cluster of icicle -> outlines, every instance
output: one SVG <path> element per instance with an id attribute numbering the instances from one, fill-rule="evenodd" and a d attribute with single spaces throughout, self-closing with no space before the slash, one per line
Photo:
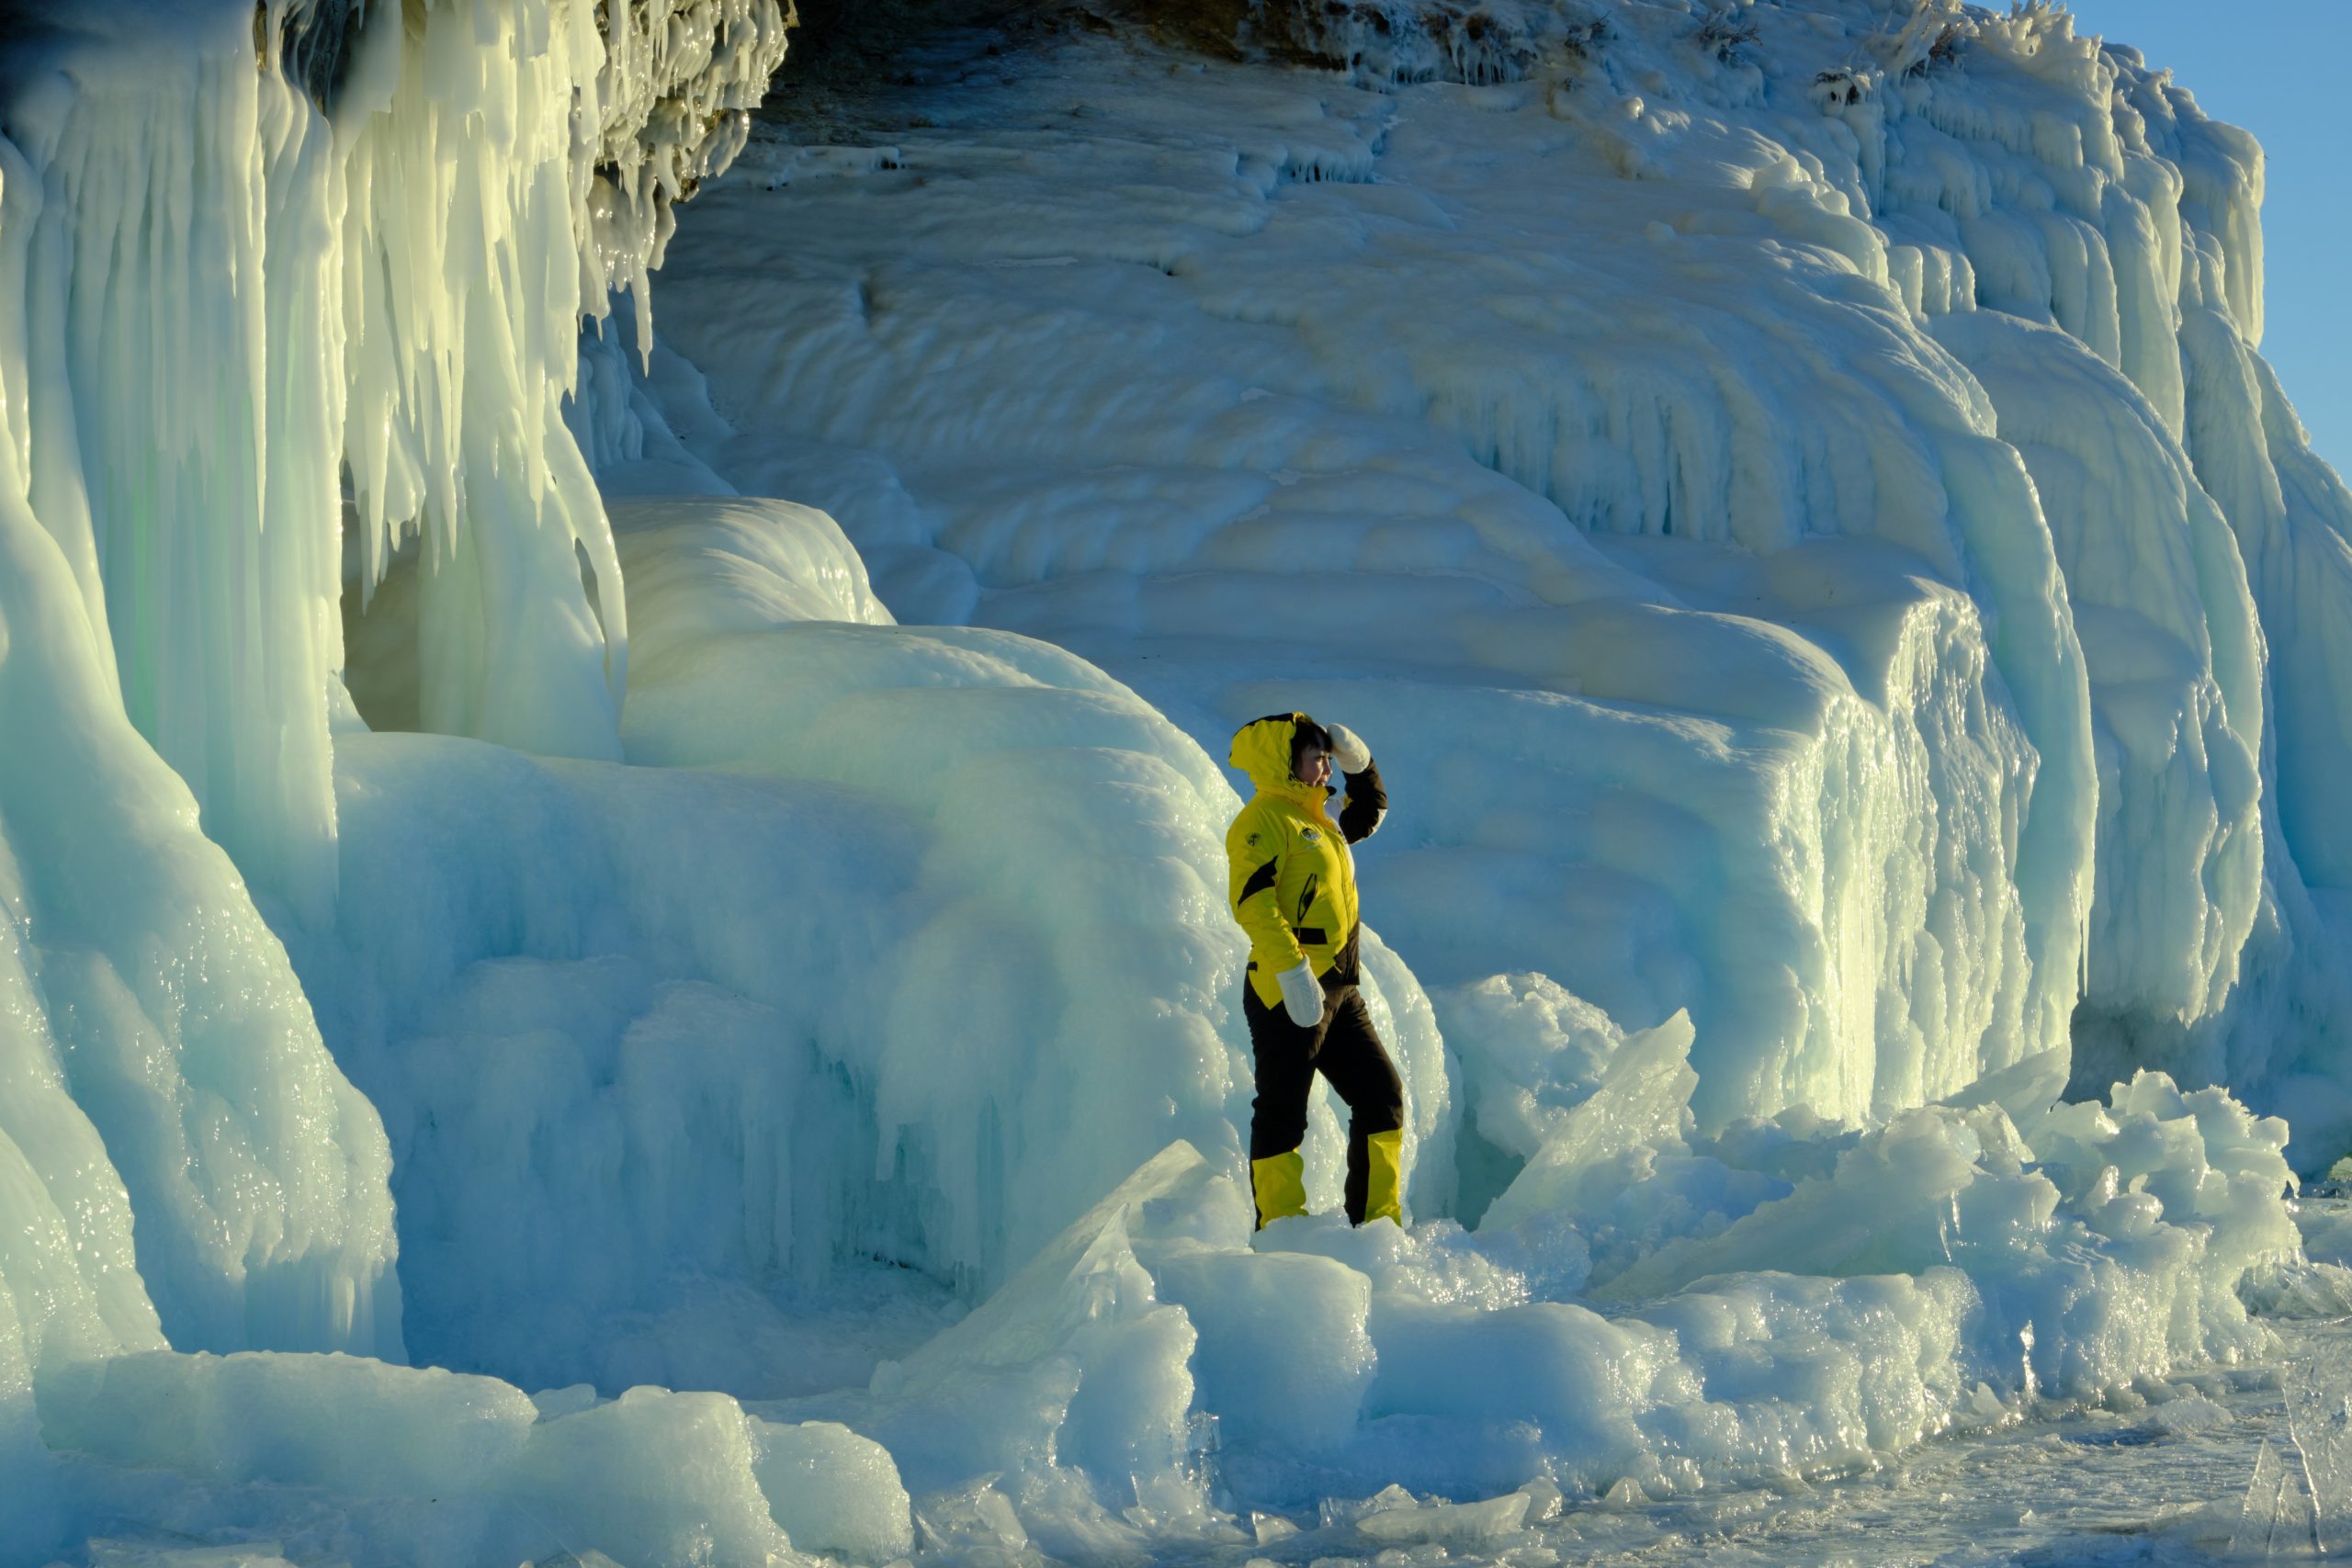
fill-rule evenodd
<path id="1" fill-rule="evenodd" d="M 339 601 L 347 579 L 365 594 L 408 536 L 422 535 L 436 569 L 424 575 L 421 700 L 429 726 L 564 754 L 609 755 L 625 671 L 626 617 L 608 525 L 560 410 L 576 378 L 581 319 L 604 317 L 610 288 L 643 288 L 670 228 L 669 206 L 728 163 L 784 50 L 786 16 L 775 0 L 647 0 L 609 8 L 584 1 L 447 0 L 435 6 L 279 4 L 256 19 L 238 5 L 120 9 L 19 49 L 9 125 L 0 305 L 15 321 L 9 404 L 33 508 L 74 563 L 87 613 L 105 634 L 131 718 L 197 792 L 208 829 L 256 883 L 316 915 L 333 897 L 333 829 L 324 676 L 341 664 Z"/>
<path id="2" fill-rule="evenodd" d="M 784 48 L 785 11 L 773 0 L 393 0 L 278 4 L 146 0 L 22 17 L 0 68 L 0 1448 L 25 1435 L 26 1391 L 58 1361 L 159 1346 L 318 1348 L 400 1356 L 388 1146 L 379 1117 L 330 1059 L 285 953 L 255 904 L 311 925 L 330 919 L 337 882 L 328 696 L 342 660 L 341 598 L 375 581 L 404 538 L 424 541 L 423 701 L 434 726 L 568 754 L 613 755 L 626 632 L 611 528 L 560 407 L 576 375 L 580 324 L 654 261 L 663 208 L 726 162 Z"/>

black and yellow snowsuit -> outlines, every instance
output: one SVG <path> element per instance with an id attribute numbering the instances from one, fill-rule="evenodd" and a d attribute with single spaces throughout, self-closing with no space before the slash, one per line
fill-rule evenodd
<path id="1" fill-rule="evenodd" d="M 1374 832 L 1387 804 L 1375 765 L 1345 776 L 1346 791 L 1336 822 L 1326 811 L 1327 788 L 1295 779 L 1293 742 L 1306 716 L 1288 713 L 1255 720 L 1235 734 L 1229 760 L 1257 788 L 1228 830 L 1229 899 L 1235 917 L 1252 942 L 1242 1001 L 1254 1051 L 1257 1089 L 1250 1135 L 1252 1179 L 1260 1225 L 1305 1212 L 1303 1145 L 1313 1076 L 1319 1070 L 1351 1111 L 1345 1203 L 1354 1224 L 1383 1216 L 1402 1224 L 1399 1197 L 1403 1102 L 1400 1080 L 1375 1031 L 1358 988 L 1359 919 L 1351 845 Z M 1307 962 L 1324 991 L 1323 1017 L 1312 1028 L 1297 1025 L 1285 1010 L 1276 976 Z"/>

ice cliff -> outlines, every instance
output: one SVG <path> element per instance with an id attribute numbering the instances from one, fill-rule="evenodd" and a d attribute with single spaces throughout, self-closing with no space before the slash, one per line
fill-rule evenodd
<path id="1" fill-rule="evenodd" d="M 2042 6 L 1412 4 L 1069 13 L 924 38 L 905 71 L 756 105 L 785 56 L 786 15 L 769 0 L 161 0 L 14 21 L 0 83 L 0 1559 L 38 1562 L 103 1535 L 452 1564 L 599 1550 L 628 1562 L 1117 1557 L 1271 1543 L 1250 1510 L 1313 1510 L 1371 1540 L 1503 1543 L 1558 1505 L 1820 1472 L 2071 1400 L 2161 1397 L 2173 1366 L 2264 1355 L 2248 1280 L 2305 1278 L 2283 1150 L 2324 1164 L 2352 1135 L 2343 965 L 2352 505 L 2261 360 L 2260 150 L 2141 61 Z M 1238 800 L 1215 760 L 1235 722 L 1294 705 L 1352 725 L 1378 751 L 1396 809 L 1363 862 L 1374 1010 L 1408 1085 L 1410 1231 L 1291 1222 L 1252 1243 L 1238 1148 L 1250 1089 L 1217 837 Z M 1390 1483 L 1481 1503 L 1462 1516 L 1342 1506 Z M 1339 1128 L 1317 1111 L 1309 1196 L 1336 1201 Z"/>

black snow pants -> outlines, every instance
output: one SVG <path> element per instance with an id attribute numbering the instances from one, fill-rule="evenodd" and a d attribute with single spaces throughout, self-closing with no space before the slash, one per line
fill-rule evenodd
<path id="1" fill-rule="evenodd" d="M 1313 1077 L 1319 1070 L 1349 1110 L 1350 1122 L 1344 1201 L 1351 1224 L 1364 1221 L 1370 1170 L 1369 1139 L 1403 1126 L 1403 1093 L 1400 1078 L 1376 1032 L 1358 987 L 1353 983 L 1326 987 L 1323 1016 L 1313 1028 L 1298 1026 L 1280 1004 L 1269 1009 L 1245 983 L 1244 1011 L 1253 1047 L 1256 1086 L 1249 1151 L 1252 1162 L 1297 1150 L 1304 1143 Z"/>

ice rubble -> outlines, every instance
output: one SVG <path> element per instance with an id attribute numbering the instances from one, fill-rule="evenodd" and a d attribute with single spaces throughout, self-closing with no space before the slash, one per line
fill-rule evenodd
<path id="1" fill-rule="evenodd" d="M 1945 1430 L 2005 1423 L 2023 1404 L 2148 1386 L 2181 1357 L 2243 1358 L 2267 1343 L 2232 1288 L 2251 1257 L 2293 1247 L 2279 1204 L 2281 1124 L 2257 1122 L 2217 1090 L 2187 1097 L 2154 1075 L 2049 1118 L 2030 1148 L 1998 1106 L 1923 1108 L 1870 1133 L 1826 1135 L 1750 1122 L 1736 1139 L 1685 1141 L 1691 1123 L 1629 1142 L 1579 1187 L 1511 1230 L 1348 1228 L 1329 1219 L 1284 1221 L 1250 1247 L 1247 1193 L 1188 1145 L 1165 1152 L 1045 1250 L 982 1309 L 906 1361 L 884 1364 L 866 1390 L 784 1403 L 778 1414 L 833 1416 L 884 1438 L 919 1494 L 952 1497 L 964 1476 L 985 1470 L 1049 1552 L 1101 1556 L 1152 1529 L 1218 1529 L 1203 1487 L 1204 1464 L 1231 1503 L 1295 1512 L 1313 1497 L 1363 1495 L 1390 1483 L 1424 1495 L 1498 1497 L 1534 1474 L 1588 1500 L 1631 1486 L 1634 1498 L 1850 1465 Z M 1688 1097 L 1687 1041 L 1671 1038 L 1612 1088 L 1627 1099 Z M 1625 1225 L 1645 1232 L 1638 1260 L 1589 1285 L 1586 1269 Z M 1090 1472 L 1101 1491 L 1073 1508 L 1069 1470 Z"/>
<path id="2" fill-rule="evenodd" d="M 2258 154 L 2130 58 L 2074 39 L 2063 16 L 1785 8 L 1713 37 L 1661 8 L 1599 28 L 1529 6 L 1511 56 L 1371 69 L 1500 84 L 1379 92 L 1081 41 L 868 155 L 751 149 L 778 176 L 705 216 L 672 321 L 732 426 L 643 314 L 677 201 L 734 155 L 783 34 L 763 4 L 465 4 L 130 9 L 28 42 L 11 58 L 0 180 L 7 483 L 0 486 L 0 892 L 5 895 L 0 1543 L 37 1555 L 95 1534 L 290 1540 L 290 1554 L 441 1562 L 598 1550 L 635 1562 L 1141 1553 L 1172 1537 L 1230 1546 L 1249 1508 L 1321 1511 L 1363 1542 L 1499 1543 L 1549 1507 L 1858 1465 L 1928 1437 L 2265 1351 L 2239 1283 L 2298 1261 L 2279 1123 L 2153 1074 L 2054 1110 L 2073 1020 L 2109 1050 L 2197 1064 L 2278 1092 L 2344 1015 L 2324 975 L 2342 493 L 2259 365 Z M 1367 874 L 1376 1003 L 1411 1095 L 1413 1232 L 1292 1221 L 1251 1247 L 1235 1134 L 1248 1098 L 1214 837 L 1235 797 L 1193 736 L 1296 701 L 1373 734 L 1400 805 Z M 1312 1198 L 1334 1201 L 1339 1133 L 1326 1108 L 1311 1133 Z M 578 339 L 622 282 L 635 318 Z"/>

